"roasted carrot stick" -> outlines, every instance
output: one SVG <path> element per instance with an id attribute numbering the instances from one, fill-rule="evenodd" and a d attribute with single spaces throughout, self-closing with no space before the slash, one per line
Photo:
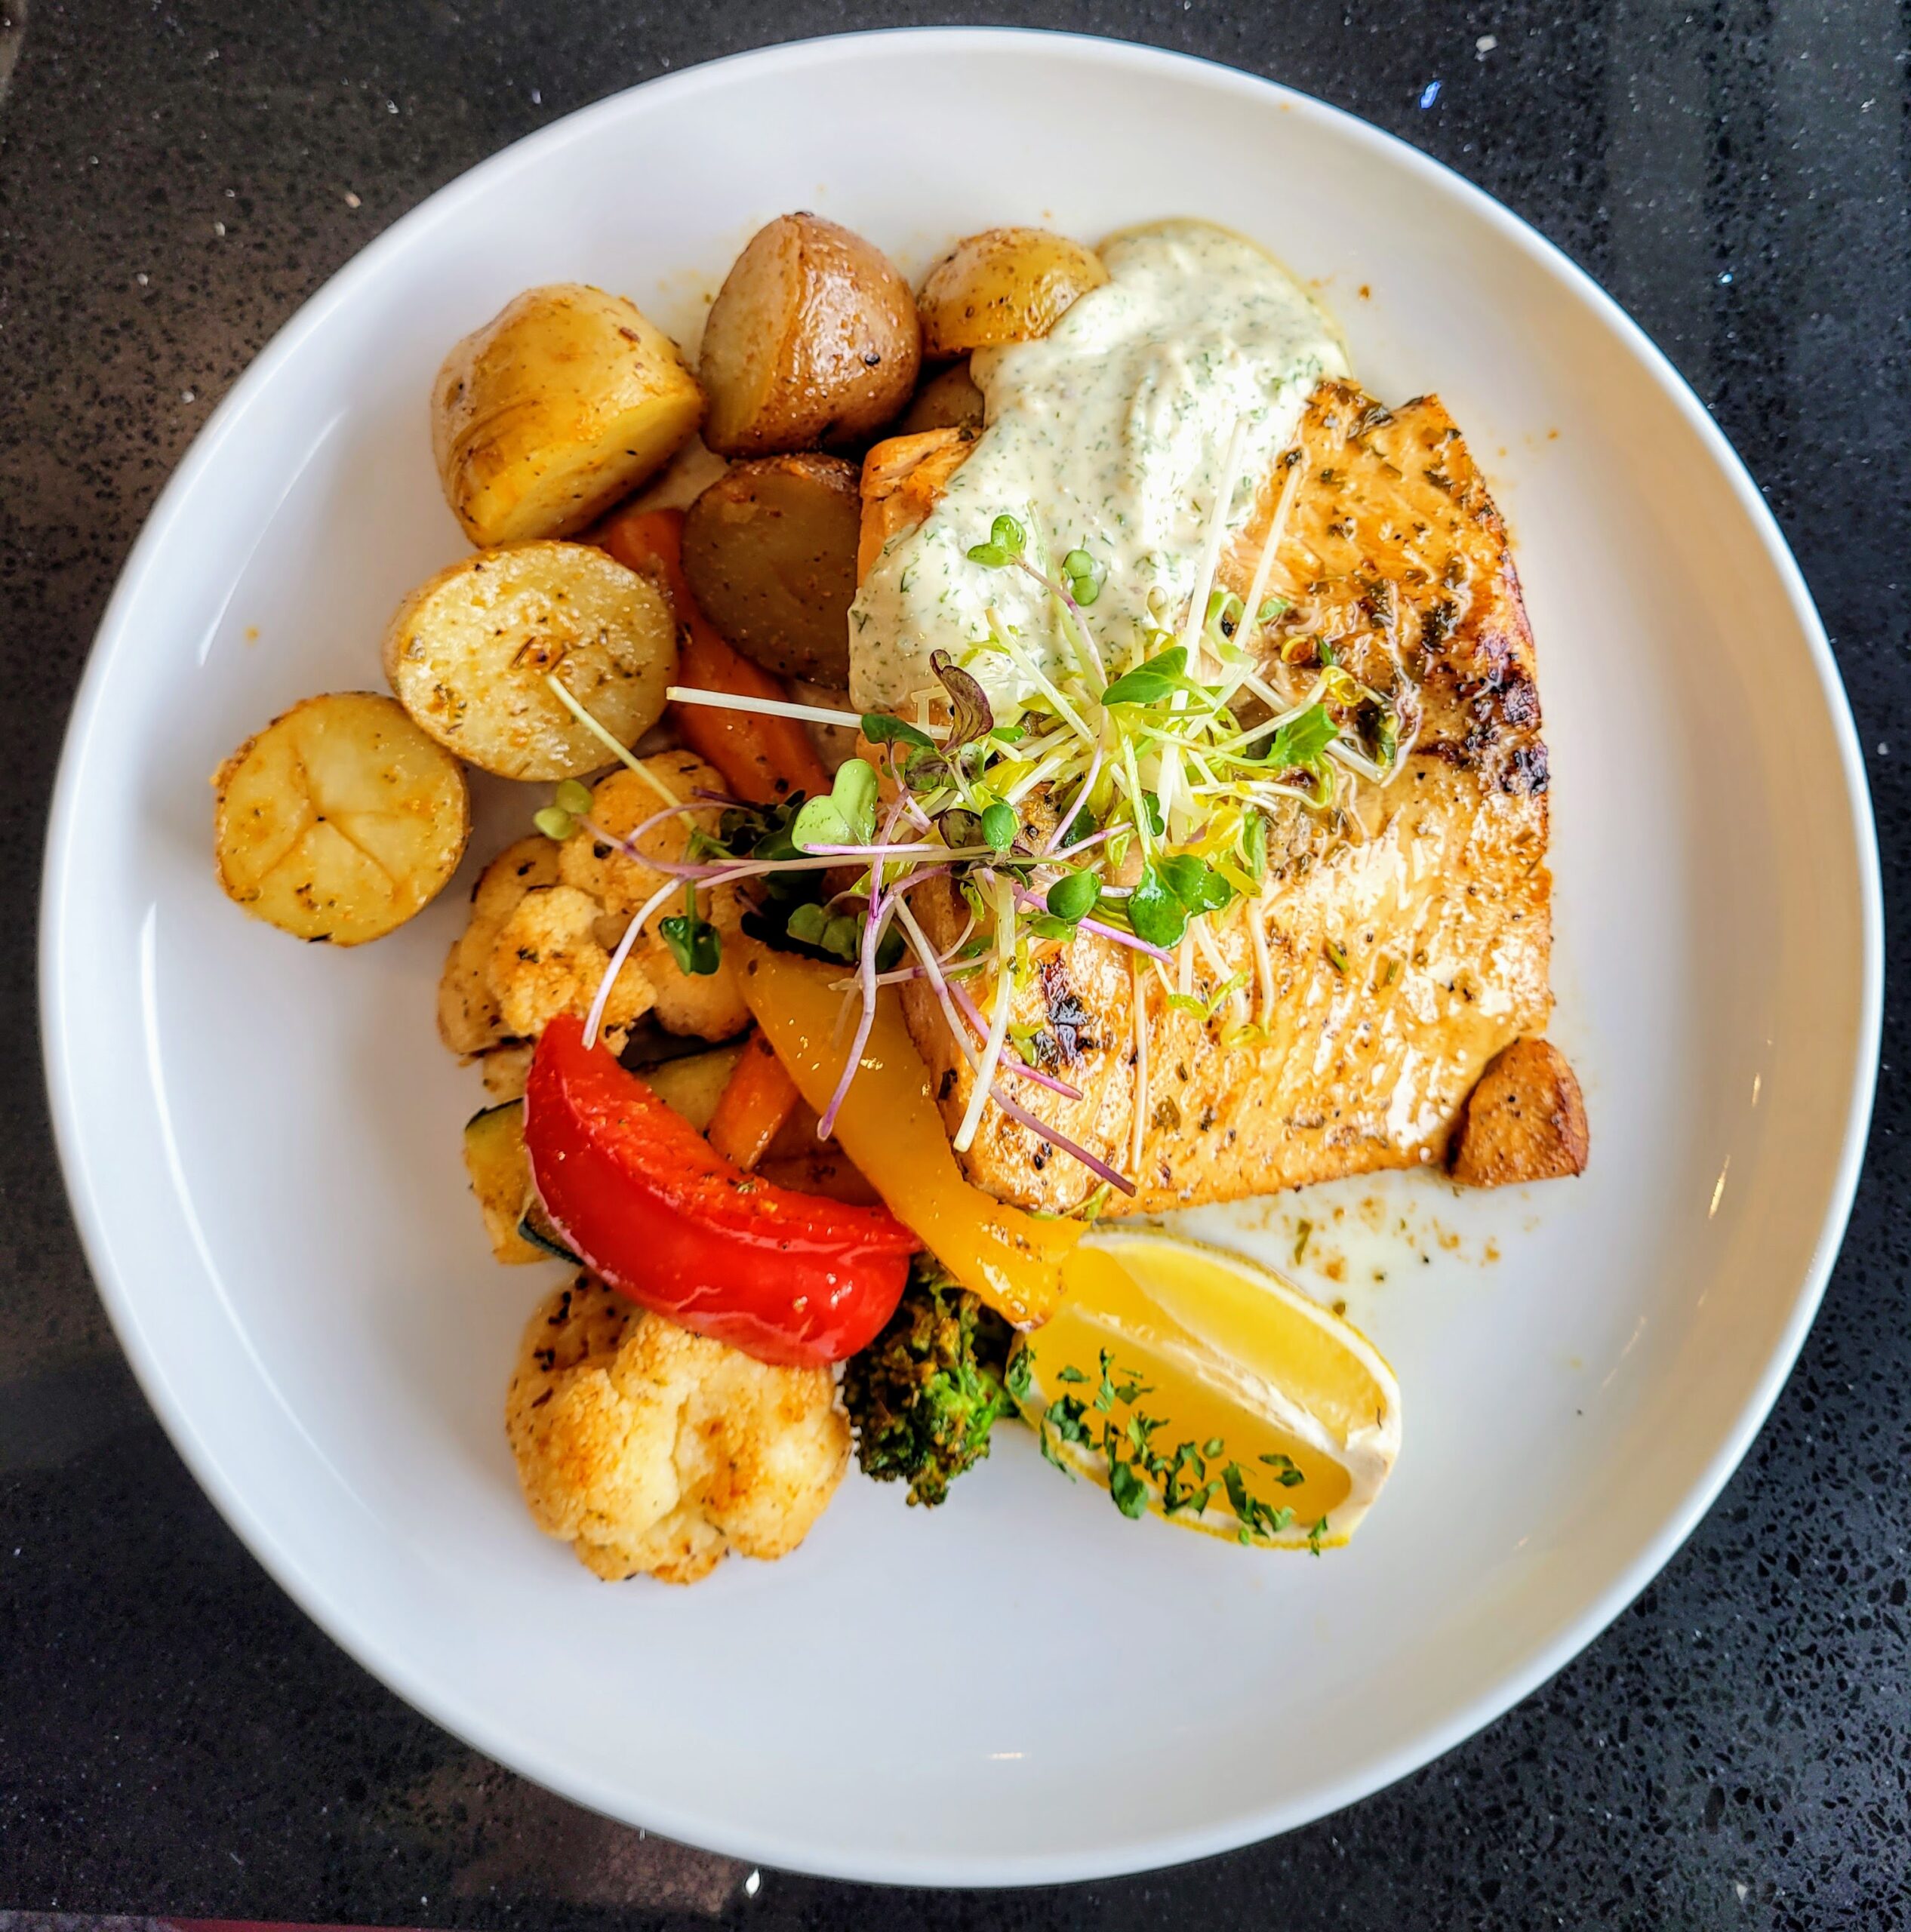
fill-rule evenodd
<path id="1" fill-rule="evenodd" d="M 715 1151 L 743 1169 L 755 1168 L 799 1101 L 799 1091 L 760 1030 L 752 1033 L 722 1091 L 706 1131 L 706 1140 Z"/>
<path id="2" fill-rule="evenodd" d="M 640 511 L 614 511 L 587 533 L 585 539 L 627 566 L 658 580 L 671 601 L 679 624 L 679 684 L 759 698 L 786 700 L 789 694 L 782 681 L 736 651 L 700 613 L 691 595 L 680 563 L 683 512 L 675 509 Z M 715 766 L 733 792 L 755 803 L 777 802 L 799 790 L 811 797 L 829 792 L 831 780 L 801 723 L 796 720 L 695 706 L 672 706 L 674 721 L 686 745 Z"/>

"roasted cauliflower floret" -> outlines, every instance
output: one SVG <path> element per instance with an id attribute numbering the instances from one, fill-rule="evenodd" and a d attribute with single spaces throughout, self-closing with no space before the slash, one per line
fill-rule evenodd
<path id="1" fill-rule="evenodd" d="M 725 886 L 697 892 L 697 912 L 724 936 L 725 954 L 715 974 L 697 975 L 685 974 L 659 931 L 660 920 L 682 910 L 681 904 L 668 905 L 653 915 L 633 955 L 654 989 L 654 1017 L 667 1030 L 714 1039 L 729 1038 L 749 1023 L 733 958 L 742 909 L 734 887 Z M 597 900 L 613 930 L 619 929 L 667 883 L 667 875 L 582 829 L 562 846 L 559 863 L 560 879 Z M 632 771 L 623 768 L 597 785 L 587 817 L 597 830 L 625 838 L 664 807 L 662 793 Z M 645 766 L 667 792 L 689 804 L 697 790 L 722 792 L 724 782 L 715 768 L 691 752 L 671 750 L 645 760 Z M 688 824 L 677 814 L 651 826 L 633 840 L 640 853 L 669 861 L 683 857 Z M 691 817 L 698 830 L 715 835 L 723 808 L 708 803 L 694 808 Z"/>
<path id="2" fill-rule="evenodd" d="M 517 1037 L 536 1038 L 551 1019 L 564 1012 L 587 1013 L 610 964 L 610 955 L 595 934 L 600 907 L 589 895 L 571 886 L 561 884 L 528 891 L 500 926 L 491 954 L 488 977 L 506 1032 Z M 654 991 L 642 968 L 632 958 L 620 970 L 605 1011 L 604 1026 L 614 1035 L 648 1013 L 654 1002 Z"/>
<path id="3" fill-rule="evenodd" d="M 827 1370 L 774 1367 L 639 1309 L 584 1273 L 542 1304 L 528 1326 L 506 1399 L 506 1428 L 528 1505 L 540 1530 L 571 1544 L 579 1560 L 600 1577 L 617 1581 L 642 1572 L 674 1584 L 699 1581 L 730 1551 L 768 1561 L 785 1556 L 800 1543 L 832 1495 L 847 1466 L 850 1436 Z"/>
<path id="4" fill-rule="evenodd" d="M 473 888 L 469 921 L 448 954 L 439 993 L 438 1021 L 441 1039 L 454 1052 L 466 1056 L 487 1052 L 504 1037 L 504 1024 L 490 984 L 489 964 L 499 931 L 528 891 L 559 882 L 559 851 L 547 838 L 535 835 L 509 844 L 485 868 Z"/>

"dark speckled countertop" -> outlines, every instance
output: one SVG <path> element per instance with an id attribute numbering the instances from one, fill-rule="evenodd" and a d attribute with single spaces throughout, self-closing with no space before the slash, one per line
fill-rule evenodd
<path id="1" fill-rule="evenodd" d="M 612 89 L 761 42 L 950 16 L 906 1 L 749 0 L 670 11 L 638 0 L 306 0 L 304 5 L 0 0 L 0 776 L 10 919 L 0 964 L 0 1907 L 487 1926 L 1036 1927 L 1900 1927 L 1911 1923 L 1911 1419 L 1903 1022 L 1890 1005 L 1868 1172 L 1843 1258 L 1800 1364 L 1745 1466 L 1665 1575 L 1581 1658 L 1490 1730 L 1380 1797 L 1285 1839 L 1162 1877 L 992 1897 L 868 1891 L 748 1869 L 602 1823 L 503 1773 L 417 1716 L 349 1663 L 279 1594 L 199 1496 L 130 1381 L 87 1277 L 50 1146 L 35 1029 L 32 937 L 42 818 L 69 696 L 112 580 L 155 493 L 215 402 L 275 328 L 343 262 L 426 193 L 511 140 Z M 1805 566 L 1850 688 L 1876 800 L 1894 932 L 1903 917 L 1911 708 L 1911 17 L 1898 0 L 1592 0 L 1562 5 L 1088 0 L 964 14 L 1155 41 L 1278 77 L 1404 134 L 1509 203 L 1589 268 L 1668 349 L 1747 460 Z"/>

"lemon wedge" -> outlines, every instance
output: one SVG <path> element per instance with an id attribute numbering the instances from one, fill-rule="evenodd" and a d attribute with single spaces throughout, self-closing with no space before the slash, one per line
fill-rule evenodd
<path id="1" fill-rule="evenodd" d="M 1011 1380 L 1048 1460 L 1108 1489 L 1125 1515 L 1152 1511 L 1170 1521 L 1263 1547 L 1319 1548 L 1345 1543 L 1377 1497 L 1398 1456 L 1401 1427 L 1399 1385 L 1384 1359 L 1354 1327 L 1273 1274 L 1234 1254 L 1156 1232 L 1106 1232 L 1091 1235 L 1063 1264 L 1064 1297 L 1049 1321 L 1025 1337 Z"/>

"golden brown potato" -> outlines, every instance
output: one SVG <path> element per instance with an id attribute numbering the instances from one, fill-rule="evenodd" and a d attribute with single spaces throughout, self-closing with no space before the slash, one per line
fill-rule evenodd
<path id="1" fill-rule="evenodd" d="M 472 891 L 472 911 L 464 932 L 451 944 L 442 975 L 438 1000 L 438 1024 L 442 1041 L 451 1051 L 463 1056 L 488 1053 L 506 1037 L 501 1014 L 489 983 L 489 958 L 498 931 L 528 891 L 559 882 L 559 848 L 540 834 L 514 841 L 485 868 Z M 491 1084 L 492 1071 L 487 1067 L 487 1086 Z"/>
<path id="2" fill-rule="evenodd" d="M 580 285 L 557 285 L 528 291 L 451 349 L 435 382 L 432 398 L 432 446 L 446 498 L 469 539 L 480 546 L 565 535 L 581 528 L 663 467 L 694 432 L 703 414 L 703 394 L 674 343 L 626 299 Z"/>
<path id="3" fill-rule="evenodd" d="M 1095 254 L 1070 239 L 1038 229 L 1011 227 L 989 230 L 965 238 L 928 272 L 918 298 L 925 354 L 934 359 L 965 354 L 978 349 L 1043 337 L 1081 295 L 1108 281 L 1107 271 Z"/>
<path id="4" fill-rule="evenodd" d="M 304 940 L 354 946 L 380 937 L 414 915 L 435 897 L 455 872 L 469 833 L 469 797 L 462 769 L 388 697 L 365 692 L 310 697 L 286 712 L 235 751 L 216 777 L 215 859 L 222 888 L 249 913 Z"/>
<path id="5" fill-rule="evenodd" d="M 703 440 L 725 456 L 752 456 L 854 442 L 873 432 L 900 411 L 915 387 L 922 353 L 916 308 L 905 280 L 879 249 L 851 231 L 806 212 L 780 217 L 755 234 L 732 267 L 706 318 L 699 370 L 709 405 Z"/>
<path id="6" fill-rule="evenodd" d="M 1448 1164 L 1454 1180 L 1463 1186 L 1489 1187 L 1577 1175 L 1583 1171 L 1590 1150 L 1587 1123 L 1580 1084 L 1562 1054 L 1543 1039 L 1520 1039 L 1505 1048 L 1489 1063 L 1469 1097 L 1454 1133 Z"/>
<path id="7" fill-rule="evenodd" d="M 909 435 L 946 428 L 980 429 L 984 421 L 985 398 L 971 376 L 968 361 L 963 360 L 943 370 L 920 387 L 898 426 L 899 434 Z"/>
<path id="8" fill-rule="evenodd" d="M 682 535 L 683 569 L 696 602 L 725 637 L 748 656 L 774 672 L 842 688 L 848 683 L 848 614 L 854 595 L 856 555 L 860 507 L 857 466 L 840 458 L 807 452 L 739 463 L 702 493 L 686 515 Z"/>
<path id="9" fill-rule="evenodd" d="M 383 647 L 385 672 L 411 718 L 451 751 L 497 776 L 527 780 L 559 780 L 603 766 L 605 745 L 565 707 L 545 682 L 550 675 L 614 738 L 628 746 L 660 717 L 676 663 L 676 626 L 669 605 L 655 583 L 589 546 L 538 541 L 485 552 L 451 566 L 408 596 L 392 620 Z"/>

